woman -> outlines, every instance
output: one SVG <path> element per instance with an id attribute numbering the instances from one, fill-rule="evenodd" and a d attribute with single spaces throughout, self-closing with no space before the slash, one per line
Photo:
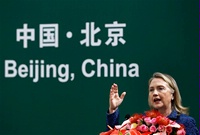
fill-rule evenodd
<path id="1" fill-rule="evenodd" d="M 174 121 L 185 126 L 186 131 L 186 135 L 199 135 L 199 132 L 196 126 L 196 122 L 193 117 L 188 116 L 188 108 L 182 106 L 181 102 L 181 98 L 179 90 L 175 80 L 169 75 L 157 72 L 153 74 L 152 78 L 150 78 L 149 83 L 149 89 L 148 102 L 151 109 L 155 109 L 157 110 L 163 115 Z M 117 84 L 113 84 L 111 87 L 110 91 L 109 102 L 109 111 L 108 109 L 107 115 L 106 124 L 112 127 L 119 124 L 119 111 L 118 107 L 122 102 L 127 92 L 123 92 L 120 97 L 118 93 L 118 88 Z M 109 128 L 106 129 L 109 130 Z"/>

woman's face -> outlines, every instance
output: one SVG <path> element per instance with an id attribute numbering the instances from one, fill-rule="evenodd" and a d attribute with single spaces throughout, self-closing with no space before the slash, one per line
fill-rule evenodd
<path id="1" fill-rule="evenodd" d="M 166 83 L 163 79 L 159 78 L 154 78 L 151 82 L 149 86 L 149 96 L 148 98 L 150 106 L 154 108 L 155 109 L 171 109 L 171 103 L 173 96 L 173 95 L 168 84 L 169 83 Z"/>

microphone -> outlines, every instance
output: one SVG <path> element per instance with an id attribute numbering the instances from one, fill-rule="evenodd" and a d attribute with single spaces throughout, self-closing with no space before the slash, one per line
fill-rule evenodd
<path id="1" fill-rule="evenodd" d="M 125 120 L 126 120 L 130 118 L 130 114 L 126 114 L 125 116 Z"/>

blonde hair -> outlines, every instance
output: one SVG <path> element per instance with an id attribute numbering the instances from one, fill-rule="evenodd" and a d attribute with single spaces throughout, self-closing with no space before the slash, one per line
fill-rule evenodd
<path id="1" fill-rule="evenodd" d="M 178 86 L 176 82 L 173 77 L 167 74 L 162 73 L 158 72 L 155 72 L 151 78 L 149 80 L 149 84 L 148 82 L 149 86 L 151 82 L 154 78 L 159 78 L 164 80 L 170 87 L 172 91 L 174 98 L 172 101 L 172 108 L 173 108 L 178 112 L 184 114 L 189 114 L 189 109 L 188 107 L 184 107 L 182 104 L 181 96 L 179 90 Z"/>

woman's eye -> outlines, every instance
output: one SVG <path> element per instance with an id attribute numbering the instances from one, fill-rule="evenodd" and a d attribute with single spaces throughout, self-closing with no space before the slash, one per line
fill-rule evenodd
<path id="1" fill-rule="evenodd" d="M 149 89 L 150 92 L 154 91 L 152 90 L 154 89 Z"/>
<path id="2" fill-rule="evenodd" d="M 160 87 L 157 89 L 161 90 L 164 90 L 164 87 Z"/>

